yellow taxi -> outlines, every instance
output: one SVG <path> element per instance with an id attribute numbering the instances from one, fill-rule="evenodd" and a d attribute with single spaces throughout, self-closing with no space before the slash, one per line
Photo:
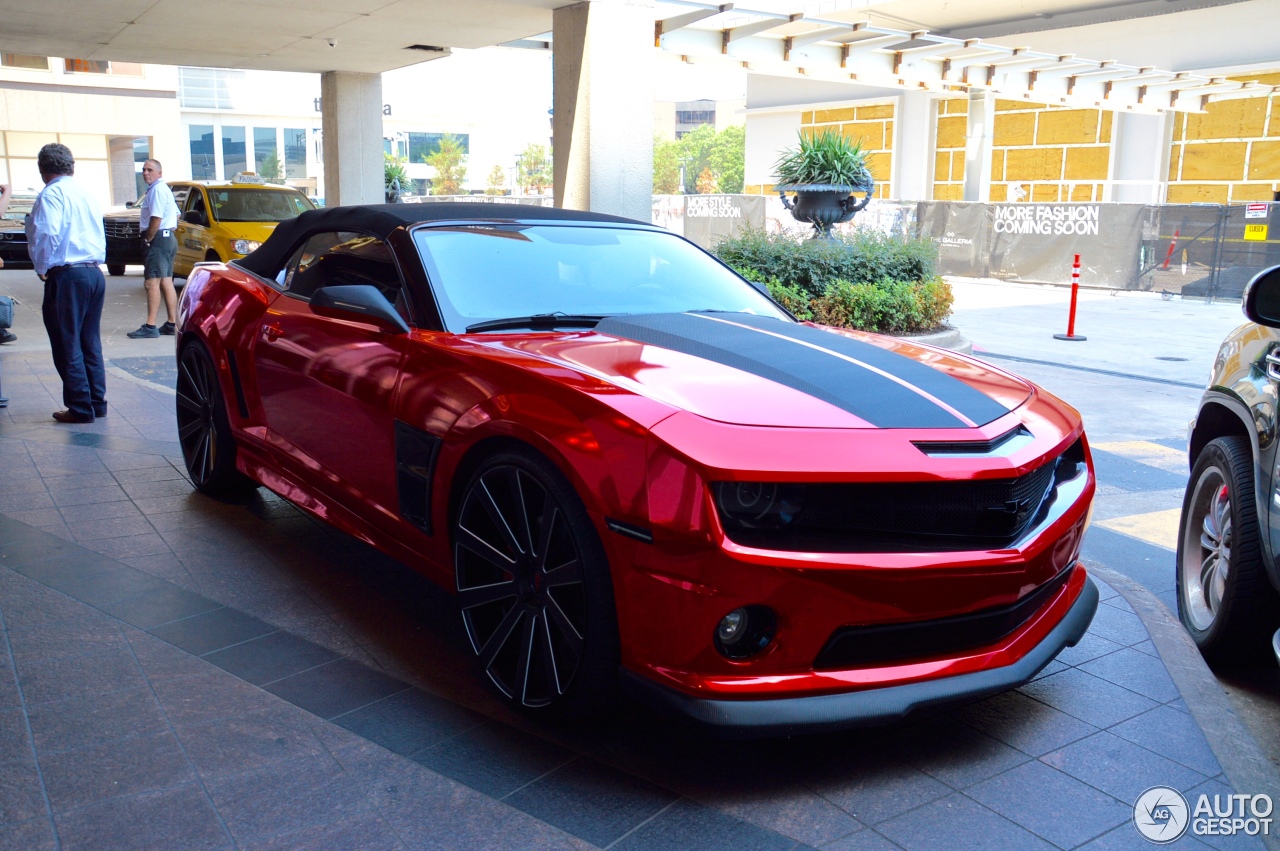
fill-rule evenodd
<path id="1" fill-rule="evenodd" d="M 230 181 L 176 181 L 169 184 L 178 207 L 177 250 L 174 265 L 174 277 L 187 277 L 195 263 L 205 261 L 231 261 L 242 257 L 254 250 L 269 236 L 279 222 L 295 217 L 315 207 L 304 193 L 295 188 L 272 184 L 252 173 L 236 174 Z"/>

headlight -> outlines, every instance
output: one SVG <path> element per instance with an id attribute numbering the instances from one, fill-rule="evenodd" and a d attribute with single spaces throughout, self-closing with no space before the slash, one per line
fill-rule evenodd
<path id="1" fill-rule="evenodd" d="M 713 484 L 713 490 L 722 521 L 725 525 L 751 529 L 779 529 L 790 525 L 803 509 L 806 489 L 804 485 L 754 482 L 719 482 Z"/>
<path id="2" fill-rule="evenodd" d="M 250 240 L 238 239 L 233 242 L 233 248 L 236 253 L 244 255 L 250 253 L 260 247 L 260 242 Z"/>

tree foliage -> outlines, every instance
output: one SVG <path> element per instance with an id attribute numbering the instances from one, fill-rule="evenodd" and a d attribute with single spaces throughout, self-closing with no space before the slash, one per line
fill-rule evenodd
<path id="1" fill-rule="evenodd" d="M 654 151 L 654 194 L 662 194 L 701 191 L 704 171 L 709 171 L 717 188 L 711 191 L 736 194 L 742 192 L 744 183 L 745 151 L 745 126 L 731 126 L 717 133 L 712 125 L 700 125 L 677 141 L 655 138 Z M 679 186 L 679 167 L 682 161 L 685 165 L 685 186 Z"/>
<path id="2" fill-rule="evenodd" d="M 422 154 L 423 161 L 434 168 L 436 173 L 431 182 L 432 195 L 454 195 L 463 194 L 466 176 L 465 153 L 461 139 L 451 134 L 443 134 L 440 139 L 436 150 L 429 155 Z"/>
<path id="3" fill-rule="evenodd" d="M 489 174 L 485 194 L 488 195 L 502 195 L 505 191 L 506 177 L 504 171 L 500 165 L 494 165 Z"/>
<path id="4" fill-rule="evenodd" d="M 697 179 L 696 186 L 698 194 L 714 194 L 719 191 L 716 177 L 709 167 L 704 167 Z"/>
<path id="5" fill-rule="evenodd" d="M 679 179 L 680 158 L 681 152 L 679 142 L 655 136 L 654 142 L 653 165 L 653 193 L 659 195 L 680 194 Z"/>
<path id="6" fill-rule="evenodd" d="M 519 157 L 517 164 L 517 183 L 524 194 L 540 194 L 553 183 L 553 166 L 552 153 L 547 146 L 539 144 L 529 144 Z"/>
<path id="7" fill-rule="evenodd" d="M 283 177 L 281 164 L 276 150 L 273 148 L 263 160 L 259 170 L 259 175 L 269 182 L 282 182 Z"/>

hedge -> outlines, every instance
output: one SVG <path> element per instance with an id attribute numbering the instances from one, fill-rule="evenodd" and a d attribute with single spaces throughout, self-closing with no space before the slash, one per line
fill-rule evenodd
<path id="1" fill-rule="evenodd" d="M 773 298 L 799 318 L 845 328 L 897 334 L 927 332 L 943 326 L 951 311 L 954 298 L 949 284 L 936 276 L 936 248 L 929 240 L 894 238 L 875 232 L 857 232 L 828 239 L 797 239 L 786 234 L 772 235 L 750 230 L 716 245 L 713 253 L 749 280 L 766 285 Z"/>

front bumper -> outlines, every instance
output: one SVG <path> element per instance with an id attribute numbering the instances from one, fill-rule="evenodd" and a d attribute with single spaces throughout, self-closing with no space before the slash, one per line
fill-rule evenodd
<path id="1" fill-rule="evenodd" d="M 755 700 L 722 700 L 695 698 L 625 669 L 622 673 L 623 686 L 636 697 L 660 709 L 681 714 L 731 736 L 767 736 L 825 732 L 850 727 L 888 723 L 902 719 L 914 710 L 936 705 L 971 700 L 1012 689 L 1029 681 L 1061 651 L 1080 642 L 1097 609 L 1099 593 L 1089 578 L 1063 619 L 1032 649 L 1011 665 L 931 680 L 849 692 L 804 697 Z"/>

